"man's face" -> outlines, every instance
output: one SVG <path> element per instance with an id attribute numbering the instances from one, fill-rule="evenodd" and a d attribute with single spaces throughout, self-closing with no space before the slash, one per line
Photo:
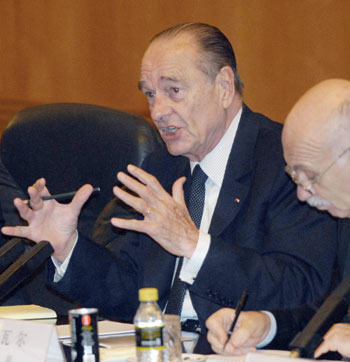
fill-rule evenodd
<path id="1" fill-rule="evenodd" d="M 290 169 L 294 170 L 294 177 L 297 184 L 297 195 L 299 200 L 307 202 L 310 206 L 315 207 L 320 210 L 327 210 L 331 215 L 342 218 L 350 217 L 350 169 L 349 150 L 336 152 L 336 148 L 325 150 L 321 148 L 311 147 L 312 142 L 294 141 L 289 140 L 288 137 L 284 137 L 283 142 L 285 160 Z"/>
<path id="2" fill-rule="evenodd" d="M 147 97 L 152 118 L 167 146 L 169 152 L 173 155 L 182 155 L 187 157 L 192 161 L 199 161 L 214 148 L 223 135 L 231 120 L 227 120 L 225 108 L 222 103 L 222 90 L 217 78 L 213 82 L 200 70 L 199 65 L 203 60 L 203 55 L 200 54 L 194 41 L 191 37 L 183 35 L 171 40 L 157 40 L 151 44 L 144 56 L 141 67 L 140 88 Z"/>

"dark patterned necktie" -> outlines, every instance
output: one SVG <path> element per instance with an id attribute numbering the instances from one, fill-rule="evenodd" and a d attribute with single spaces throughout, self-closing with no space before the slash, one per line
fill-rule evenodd
<path id="1" fill-rule="evenodd" d="M 193 221 L 199 230 L 202 217 L 204 205 L 205 195 L 205 183 L 208 177 L 202 170 L 198 163 L 195 167 L 191 177 L 191 183 L 189 199 L 188 206 L 189 213 Z M 186 283 L 180 280 L 179 276 L 183 262 L 183 257 L 180 257 L 177 268 L 175 273 L 174 282 L 169 295 L 168 304 L 165 313 L 168 314 L 174 314 L 181 315 L 181 312 L 183 304 L 186 288 Z"/>

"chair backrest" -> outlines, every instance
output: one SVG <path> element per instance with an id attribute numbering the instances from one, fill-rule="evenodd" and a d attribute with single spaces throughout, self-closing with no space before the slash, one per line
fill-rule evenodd
<path id="1" fill-rule="evenodd" d="M 16 224 L 17 213 L 13 206 L 12 201 L 15 196 L 23 197 L 26 193 L 27 187 L 41 177 L 46 177 L 48 189 L 53 194 L 76 190 L 84 184 L 88 183 L 101 188 L 100 194 L 92 196 L 84 206 L 79 219 L 79 230 L 89 237 L 96 220 L 103 208 L 114 197 L 112 187 L 117 184 L 116 175 L 118 171 L 125 170 L 129 163 L 141 165 L 146 155 L 162 147 L 162 142 L 157 131 L 144 118 L 106 107 L 76 103 L 57 103 L 32 107 L 18 112 L 10 121 L 2 136 L 0 147 L 0 210 L 3 215 L 1 223 L 8 225 Z M 33 277 L 18 292 L 27 297 L 20 297 L 23 302 L 42 305 L 54 309 L 59 314 L 64 314 L 75 305 L 46 288 L 46 279 L 44 267 L 41 267 Z M 17 294 L 13 298 L 18 303 Z"/>
<path id="2" fill-rule="evenodd" d="M 160 147 L 161 141 L 158 133 L 147 121 L 140 117 L 110 108 L 88 104 L 72 103 L 57 103 L 32 107 L 18 112 L 10 121 L 2 136 L 0 153 L 3 164 L 22 190 L 26 191 L 27 187 L 40 177 L 45 177 L 49 190 L 53 194 L 76 190 L 84 184 L 88 183 L 101 188 L 100 194 L 92 196 L 85 206 L 81 214 L 79 227 L 84 233 L 89 234 L 98 215 L 109 200 L 113 198 L 112 187 L 117 184 L 116 175 L 118 171 L 126 169 L 127 164 L 132 163 L 139 166 L 147 154 Z"/>

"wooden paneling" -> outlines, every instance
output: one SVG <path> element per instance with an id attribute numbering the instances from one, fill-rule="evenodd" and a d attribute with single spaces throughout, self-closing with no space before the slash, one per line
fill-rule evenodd
<path id="1" fill-rule="evenodd" d="M 320 80 L 333 77 L 350 78 L 349 60 L 350 56 L 350 0 L 179 0 L 175 1 L 153 0 L 99 0 L 0 0 L 0 101 L 4 100 L 0 110 L 5 107 L 6 100 L 13 99 L 19 103 L 80 102 L 100 104 L 143 115 L 147 115 L 147 105 L 143 96 L 137 89 L 140 62 L 149 40 L 154 34 L 167 27 L 177 23 L 189 21 L 202 21 L 218 26 L 230 39 L 236 51 L 239 71 L 245 84 L 245 100 L 253 109 L 264 113 L 274 119 L 282 121 L 292 105 L 305 90 Z"/>

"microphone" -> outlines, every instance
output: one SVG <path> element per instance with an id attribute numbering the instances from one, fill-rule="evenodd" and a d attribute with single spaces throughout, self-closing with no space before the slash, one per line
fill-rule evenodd
<path id="1" fill-rule="evenodd" d="M 18 238 L 12 238 L 0 248 L 0 274 L 14 262 L 25 250 L 24 244 L 22 243 L 22 239 Z"/>
<path id="2" fill-rule="evenodd" d="M 350 292 L 350 277 L 346 277 L 323 303 L 304 329 L 295 336 L 289 345 L 291 352 L 290 357 L 297 357 L 312 358 L 315 350 L 323 340 L 323 336 L 333 324 L 341 322 L 341 321 L 346 314 L 348 309 Z"/>
<path id="3" fill-rule="evenodd" d="M 53 253 L 54 249 L 48 241 L 42 241 L 37 244 L 31 248 L 25 253 L 21 256 L 0 275 L 0 300 L 4 299 L 8 294 L 35 272 L 36 269 Z"/>

